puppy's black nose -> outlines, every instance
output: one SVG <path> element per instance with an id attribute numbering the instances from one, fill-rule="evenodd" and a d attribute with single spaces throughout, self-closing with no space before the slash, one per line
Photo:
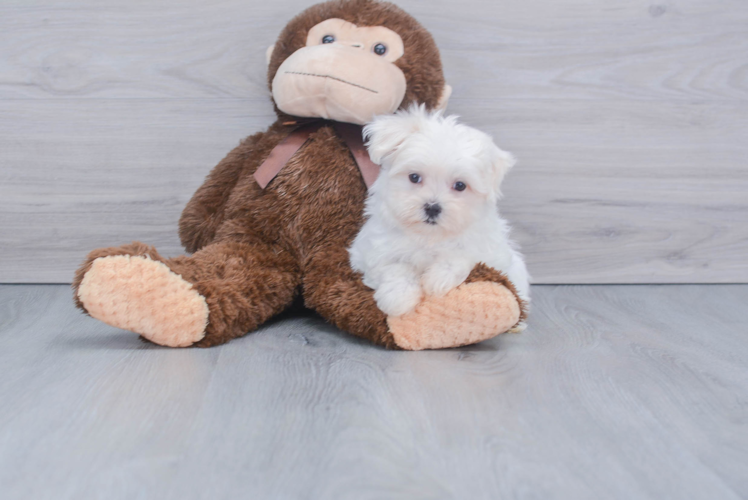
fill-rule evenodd
<path id="1" fill-rule="evenodd" d="M 424 210 L 428 218 L 432 220 L 438 217 L 442 210 L 440 204 L 436 203 L 429 203 L 424 205 Z"/>

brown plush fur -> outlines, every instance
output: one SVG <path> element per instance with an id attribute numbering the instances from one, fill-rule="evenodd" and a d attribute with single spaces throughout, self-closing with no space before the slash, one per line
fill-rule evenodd
<path id="1" fill-rule="evenodd" d="M 339 18 L 362 27 L 369 26 L 383 26 L 396 32 L 401 36 L 404 46 L 404 55 L 395 62 L 405 75 L 408 85 L 401 107 L 404 108 L 414 102 L 425 103 L 428 108 L 435 108 L 441 96 L 445 83 L 439 51 L 431 35 L 413 18 L 394 4 L 369 0 L 335 0 L 313 6 L 292 19 L 281 33 L 275 47 L 269 64 L 268 85 L 272 90 L 272 81 L 279 66 L 295 51 L 305 46 L 309 29 L 326 19 Z M 289 118 L 276 108 L 283 121 Z"/>
<path id="2" fill-rule="evenodd" d="M 295 296 L 302 294 L 306 304 L 339 328 L 389 348 L 397 348 L 387 325 L 386 316 L 376 306 L 372 292 L 350 268 L 347 249 L 362 225 L 366 188 L 349 149 L 329 125 L 322 126 L 263 191 L 251 176 L 273 148 L 291 131 L 281 123 L 289 118 L 278 112 L 279 120 L 265 132 L 253 135 L 244 141 L 215 167 L 184 210 L 180 223 L 180 237 L 187 250 L 195 255 L 164 259 L 152 247 L 139 243 L 93 251 L 77 273 L 73 286 L 76 290 L 94 258 L 109 255 L 145 255 L 162 262 L 193 285 L 207 301 L 210 313 L 205 337 L 196 346 L 217 345 L 256 329 L 259 325 L 291 304 Z M 325 19 L 336 17 L 364 26 L 382 25 L 398 32 L 405 43 L 405 55 L 396 63 L 406 75 L 408 88 L 402 107 L 413 101 L 424 102 L 431 108 L 437 105 L 444 83 L 438 51 L 430 35 L 412 18 L 394 5 L 367 0 L 335 1 L 314 6 L 292 20 L 280 35 L 269 66 L 269 83 L 284 59 L 305 44 L 308 29 Z M 468 281 L 493 281 L 505 285 L 516 295 L 513 287 L 503 275 L 484 266 L 477 266 Z M 83 307 L 76 294 L 77 306 Z"/>

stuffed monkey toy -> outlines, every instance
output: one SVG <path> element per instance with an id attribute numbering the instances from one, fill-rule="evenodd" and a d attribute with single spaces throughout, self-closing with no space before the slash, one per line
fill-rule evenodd
<path id="1" fill-rule="evenodd" d="M 183 211 L 179 226 L 180 239 L 190 255 L 166 259 L 151 246 L 139 242 L 92 251 L 78 270 L 73 285 L 76 305 L 89 315 L 115 327 L 130 330 L 155 343 L 175 347 L 219 345 L 254 330 L 302 296 L 305 304 L 340 329 L 386 347 L 414 350 L 452 347 L 478 342 L 507 331 L 524 318 L 523 305 L 511 283 L 500 272 L 479 264 L 464 283 L 443 297 L 428 297 L 412 312 L 400 317 L 388 317 L 376 307 L 372 291 L 350 267 L 347 249 L 362 225 L 367 186 L 378 174 L 361 143 L 361 126 L 375 115 L 392 113 L 415 102 L 432 109 L 445 107 L 451 90 L 444 80 L 439 52 L 430 34 L 408 14 L 392 4 L 371 0 L 334 0 L 312 6 L 289 22 L 268 54 L 268 80 L 278 118 L 266 131 L 247 137 L 214 168 Z"/>

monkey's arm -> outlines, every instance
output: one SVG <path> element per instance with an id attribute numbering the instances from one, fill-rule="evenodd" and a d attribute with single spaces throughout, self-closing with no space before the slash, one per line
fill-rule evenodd
<path id="1" fill-rule="evenodd" d="M 194 194 L 182 212 L 179 223 L 179 234 L 181 242 L 188 252 L 194 253 L 212 241 L 218 228 L 223 220 L 226 202 L 239 179 L 249 155 L 262 133 L 258 133 L 245 139 L 214 167 L 201 186 Z"/>
<path id="2" fill-rule="evenodd" d="M 275 123 L 267 131 L 255 134 L 245 139 L 214 167 L 201 186 L 195 193 L 182 212 L 179 224 L 179 234 L 181 242 L 188 252 L 194 253 L 214 240 L 216 232 L 223 222 L 227 203 L 239 180 L 248 175 L 252 175 L 260 164 L 273 148 L 285 135 L 282 125 Z"/>

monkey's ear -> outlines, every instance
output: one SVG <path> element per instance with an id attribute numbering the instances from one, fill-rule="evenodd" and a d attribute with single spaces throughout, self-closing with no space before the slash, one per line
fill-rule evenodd
<path id="1" fill-rule="evenodd" d="M 273 44 L 268 47 L 266 51 L 266 62 L 269 66 L 271 58 L 274 51 L 275 44 Z"/>
<path id="2" fill-rule="evenodd" d="M 516 159 L 513 154 L 512 154 L 497 147 L 489 137 L 486 146 L 490 163 L 492 168 L 493 180 L 493 193 L 497 200 L 501 197 L 501 185 L 504 178 L 507 173 L 516 163 Z"/>
<path id="3" fill-rule="evenodd" d="M 436 110 L 444 111 L 448 104 L 449 99 L 452 93 L 452 87 L 445 83 L 443 90 L 436 107 Z"/>
<path id="4" fill-rule="evenodd" d="M 422 129 L 423 124 L 428 118 L 430 114 L 423 105 L 413 105 L 406 110 L 401 110 L 394 114 L 378 116 L 370 123 L 364 127 L 363 133 L 371 160 L 377 164 L 382 165 L 386 158 L 391 158 L 408 137 Z"/>

